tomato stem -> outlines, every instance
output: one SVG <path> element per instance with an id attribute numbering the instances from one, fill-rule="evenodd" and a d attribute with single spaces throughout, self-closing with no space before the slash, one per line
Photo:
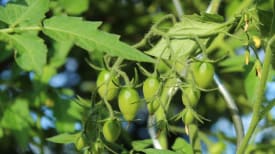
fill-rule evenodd
<path id="1" fill-rule="evenodd" d="M 263 65 L 262 76 L 260 80 L 260 84 L 258 86 L 255 91 L 255 94 L 256 98 L 253 106 L 253 110 L 252 119 L 248 129 L 247 133 L 244 138 L 240 146 L 237 150 L 237 154 L 243 154 L 245 151 L 249 141 L 255 130 L 258 124 L 261 119 L 261 115 L 260 115 L 262 107 L 262 102 L 265 90 L 266 83 L 270 67 L 270 65 L 272 61 L 272 51 L 270 47 L 275 41 L 275 35 L 273 35 L 271 39 L 268 42 L 265 51 L 266 51 Z"/>

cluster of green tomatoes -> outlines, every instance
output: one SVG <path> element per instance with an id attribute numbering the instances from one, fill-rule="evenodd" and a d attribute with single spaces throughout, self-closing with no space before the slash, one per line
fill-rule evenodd
<path id="1" fill-rule="evenodd" d="M 141 97 L 138 92 L 138 89 L 133 86 L 129 85 L 121 87 L 121 88 L 116 84 L 118 80 L 114 72 L 105 69 L 100 72 L 97 79 L 96 84 L 98 89 L 97 91 L 100 97 L 105 101 L 109 101 L 117 99 L 119 109 L 125 120 L 129 122 L 134 120 L 142 100 L 145 100 L 147 104 L 147 108 L 150 115 L 153 115 L 162 105 L 160 98 L 162 94 L 163 85 L 163 81 L 157 75 L 153 75 L 146 78 L 143 82 L 142 86 L 142 90 L 144 98 Z M 193 122 L 196 118 L 195 114 L 194 109 L 198 103 L 201 95 L 200 89 L 204 89 L 208 87 L 212 83 L 214 72 L 214 68 L 212 64 L 207 62 L 197 61 L 190 64 L 190 77 L 195 84 L 189 84 L 181 88 L 182 94 L 182 101 L 185 106 L 185 108 L 182 113 L 182 119 L 186 126 L 187 125 Z M 120 121 L 115 117 L 111 117 L 103 123 L 103 135 L 105 139 L 109 142 L 115 142 L 118 138 L 121 132 L 122 127 Z"/>

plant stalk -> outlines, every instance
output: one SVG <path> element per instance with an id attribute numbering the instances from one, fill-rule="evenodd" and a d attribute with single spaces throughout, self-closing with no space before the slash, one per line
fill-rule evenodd
<path id="1" fill-rule="evenodd" d="M 255 93 L 256 97 L 253 107 L 253 110 L 252 119 L 247 132 L 240 146 L 237 150 L 237 154 L 243 154 L 245 151 L 247 147 L 249 141 L 255 130 L 257 126 L 257 125 L 261 119 L 261 115 L 260 115 L 262 107 L 262 102 L 265 90 L 266 83 L 270 67 L 270 65 L 272 61 L 272 51 L 270 46 L 275 42 L 275 35 L 273 35 L 273 36 L 268 42 L 265 51 L 266 51 L 263 65 L 262 76 L 260 80 L 260 83 L 256 89 Z"/>

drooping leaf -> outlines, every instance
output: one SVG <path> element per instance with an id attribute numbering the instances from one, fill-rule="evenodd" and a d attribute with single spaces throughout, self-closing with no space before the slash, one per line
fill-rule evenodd
<path id="1" fill-rule="evenodd" d="M 51 18 L 44 21 L 44 28 L 43 32 L 55 40 L 62 40 L 64 41 L 68 39 L 73 39 L 76 45 L 88 51 L 92 52 L 97 51 L 101 52 L 105 52 L 113 56 L 118 56 L 127 59 L 146 62 L 153 62 L 153 59 L 134 48 L 120 41 L 118 36 L 101 31 L 97 29 L 101 22 L 94 22 L 84 21 L 80 18 L 64 16 L 56 16 Z"/>
<path id="2" fill-rule="evenodd" d="M 135 150 L 141 150 L 146 148 L 152 145 L 152 140 L 150 139 L 145 139 L 147 140 L 142 140 L 134 141 L 133 140 L 132 145 Z"/>
<path id="3" fill-rule="evenodd" d="M 59 143 L 66 144 L 75 142 L 76 138 L 81 134 L 79 133 L 72 134 L 66 133 L 62 133 L 64 134 L 60 134 L 49 138 L 47 138 L 47 140 L 55 143 Z"/>
<path id="4" fill-rule="evenodd" d="M 180 138 L 177 138 L 173 145 L 172 144 L 172 149 L 179 153 L 184 154 L 192 154 L 193 152 L 191 144 L 187 143 L 184 139 Z"/>
<path id="5" fill-rule="evenodd" d="M 80 14 L 84 12 L 88 9 L 89 5 L 89 0 L 76 0 L 78 1 L 72 0 L 59 0 L 59 2 L 63 7 L 68 14 L 72 14 L 76 15 Z"/>
<path id="6" fill-rule="evenodd" d="M 5 35 L 9 41 L 11 41 L 12 44 L 15 50 L 15 58 L 18 65 L 22 68 L 28 71 L 32 71 L 32 70 L 41 75 L 43 67 L 46 63 L 47 49 L 42 39 L 41 39 L 37 36 L 23 33 L 23 34 L 18 35 L 18 34 L 13 35 L 5 34 Z"/>
<path id="7" fill-rule="evenodd" d="M 39 24 L 42 19 L 44 18 L 44 14 L 48 11 L 49 0 L 27 0 L 27 5 L 9 3 L 5 6 L 0 6 L 0 20 L 12 26 L 12 27 L 20 24 L 35 25 Z"/>

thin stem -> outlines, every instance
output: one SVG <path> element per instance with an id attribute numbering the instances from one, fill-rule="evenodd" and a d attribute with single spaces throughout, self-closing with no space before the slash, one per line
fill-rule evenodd
<path id="1" fill-rule="evenodd" d="M 255 93 L 256 97 L 253 107 L 253 113 L 251 122 L 248 129 L 247 133 L 244 138 L 240 146 L 237 151 L 237 154 L 243 154 L 245 151 L 249 141 L 256 128 L 257 125 L 261 119 L 260 120 L 261 115 L 260 115 L 262 107 L 262 102 L 267 79 L 272 59 L 272 51 L 270 47 L 275 41 L 275 35 L 273 35 L 273 37 L 269 40 L 267 45 L 266 48 L 266 52 L 263 65 L 262 78 L 260 79 L 260 83 L 256 89 Z"/>
<path id="2" fill-rule="evenodd" d="M 243 124 L 241 120 L 237 106 L 234 100 L 229 92 L 226 88 L 222 83 L 217 74 L 215 72 L 214 76 L 214 80 L 218 87 L 220 92 L 223 96 L 231 113 L 232 118 L 234 126 L 236 131 L 237 137 L 237 147 L 241 144 L 244 134 Z M 221 2 L 221 0 L 212 0 L 206 11 L 208 13 L 217 13 L 218 11 L 219 6 Z"/>
<path id="3" fill-rule="evenodd" d="M 155 115 L 149 115 L 147 123 L 148 131 L 149 134 L 152 140 L 154 147 L 154 148 L 159 149 L 163 149 L 161 145 L 161 144 L 157 138 L 158 135 L 157 134 L 155 129 L 156 121 Z"/>
<path id="4" fill-rule="evenodd" d="M 211 0 L 211 1 L 206 11 L 206 13 L 217 13 L 218 11 L 218 10 L 221 0 Z"/>
<path id="5" fill-rule="evenodd" d="M 219 78 L 217 74 L 215 72 L 214 76 L 214 80 L 215 82 L 218 86 L 219 90 L 223 96 L 226 101 L 228 107 L 231 113 L 232 117 L 232 118 L 236 132 L 237 136 L 237 146 L 239 146 L 243 138 L 244 134 L 243 124 L 239 115 L 239 112 L 235 102 L 231 95 L 222 83 Z"/>
<path id="6" fill-rule="evenodd" d="M 197 124 L 190 124 L 189 126 L 188 124 L 189 136 L 192 147 L 194 151 L 194 154 L 200 154 L 202 153 L 201 148 L 200 140 L 199 136 L 199 132 Z"/>
<path id="7" fill-rule="evenodd" d="M 110 117 L 112 118 L 116 117 L 114 115 L 114 112 L 111 105 L 110 104 L 105 97 L 104 99 L 103 97 L 103 100 L 108 110 Z M 116 59 L 116 61 L 113 66 L 114 69 L 111 70 L 111 76 L 112 77 L 115 72 L 114 72 L 119 66 L 123 61 L 123 58 L 120 58 L 120 57 Z M 111 78 L 107 81 L 107 82 L 105 86 L 108 87 L 108 85 L 112 82 L 112 78 Z M 107 96 L 108 92 L 108 91 L 107 87 L 105 91 L 105 96 Z"/>
<path id="8" fill-rule="evenodd" d="M 30 27 L 24 27 L 12 28 L 8 28 L 0 29 L 0 33 L 10 33 L 15 32 L 30 31 L 38 31 L 42 30 L 42 27 L 38 26 L 32 26 Z"/>
<path id="9" fill-rule="evenodd" d="M 173 3 L 176 9 L 177 14 L 179 19 L 180 20 L 184 13 L 183 14 L 183 9 L 179 0 L 173 0 Z"/>

